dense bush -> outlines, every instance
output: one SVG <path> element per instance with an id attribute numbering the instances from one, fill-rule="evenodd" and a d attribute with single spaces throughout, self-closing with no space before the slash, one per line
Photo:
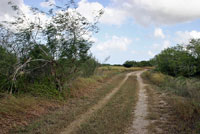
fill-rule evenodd
<path id="1" fill-rule="evenodd" d="M 198 39 L 196 40 L 192 39 L 188 45 L 184 46 L 177 45 L 177 46 L 163 50 L 160 54 L 156 55 L 153 60 L 157 70 L 169 75 L 176 76 L 186 76 L 186 77 L 190 76 L 194 76 L 200 74 L 200 51 L 200 40 Z"/>
<path id="2" fill-rule="evenodd" d="M 10 83 L 11 78 L 12 77 L 10 77 L 14 69 L 14 65 L 16 64 L 17 60 L 16 56 L 13 54 L 9 52 L 4 48 L 1 45 L 0 47 L 0 90 L 1 88 L 0 92 L 4 91 L 10 87 L 11 81 Z"/>
<path id="3" fill-rule="evenodd" d="M 131 67 L 148 67 L 152 66 L 151 62 L 149 61 L 139 61 L 141 62 L 133 61 L 126 61 L 123 65 L 123 66 L 128 68 Z"/>
<path id="4" fill-rule="evenodd" d="M 35 15 L 34 22 L 27 18 L 19 8 L 10 2 L 9 3 L 17 15 L 15 22 L 0 22 L 0 92 L 21 93 L 29 93 L 41 96 L 45 94 L 51 98 L 55 95 L 59 96 L 62 92 L 65 84 L 72 81 L 79 76 L 88 77 L 94 73 L 99 63 L 88 52 L 93 43 L 87 36 L 98 31 L 98 29 L 96 25 L 102 12 L 101 12 L 94 18 L 94 22 L 90 23 L 87 19 L 79 14 L 73 6 L 74 2 L 72 1 L 63 7 L 55 6 L 46 13 L 35 8 L 31 8 L 32 14 Z M 40 16 L 37 14 L 44 14 L 49 16 L 50 21 L 42 22 Z M 57 12 L 57 9 L 58 9 L 63 12 Z M 68 10 L 68 8 L 73 8 L 73 10 Z"/>

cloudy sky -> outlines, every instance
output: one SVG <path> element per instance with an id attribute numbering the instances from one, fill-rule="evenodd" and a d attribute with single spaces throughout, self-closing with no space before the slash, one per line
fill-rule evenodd
<path id="1" fill-rule="evenodd" d="M 101 17 L 99 25 L 100 31 L 93 36 L 94 44 L 90 50 L 97 59 L 102 63 L 106 57 L 110 56 L 110 59 L 106 62 L 113 64 L 121 64 L 127 60 L 134 60 L 138 61 L 143 60 L 147 60 L 153 57 L 165 48 L 179 44 L 187 43 L 191 38 L 200 38 L 200 0 L 76 0 L 78 6 L 77 10 L 83 15 L 91 21 L 96 12 L 102 9 L 104 9 L 105 14 Z M 28 7 L 31 6 L 37 7 L 45 10 L 49 8 L 48 3 L 43 0 L 13 0 L 25 13 L 29 14 L 29 10 Z M 7 5 L 8 0 L 0 0 L 0 20 L 8 20 L 13 13 L 13 12 Z M 65 0 L 50 0 L 49 2 L 56 4 L 60 1 L 67 1 Z"/>

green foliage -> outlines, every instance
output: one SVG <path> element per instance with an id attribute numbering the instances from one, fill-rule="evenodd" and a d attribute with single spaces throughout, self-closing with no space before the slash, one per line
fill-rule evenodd
<path id="1" fill-rule="evenodd" d="M 49 85 L 41 84 L 34 83 L 33 85 L 28 85 L 31 87 L 28 87 L 27 93 L 33 95 L 31 96 L 35 96 L 44 97 L 50 99 L 56 99 L 63 100 L 65 96 L 64 97 L 63 93 L 58 91 L 53 85 Z"/>
<path id="2" fill-rule="evenodd" d="M 132 61 L 126 61 L 123 65 L 123 66 L 129 68 L 134 66 L 132 65 L 136 62 Z"/>
<path id="3" fill-rule="evenodd" d="M 133 67 L 149 67 L 153 65 L 149 62 L 151 61 L 139 61 L 141 62 L 133 61 L 126 61 L 123 65 L 123 66 L 128 68 Z"/>
<path id="4" fill-rule="evenodd" d="M 89 50 L 93 43 L 87 36 L 98 31 L 97 22 L 102 13 L 101 10 L 94 19 L 94 23 L 90 23 L 87 19 L 77 12 L 73 1 L 72 1 L 59 8 L 59 10 L 64 12 L 57 12 L 58 6 L 55 5 L 48 13 L 39 10 L 35 8 L 32 8 L 31 12 L 35 15 L 34 22 L 29 20 L 23 12 L 17 6 L 10 2 L 9 4 L 13 8 L 17 15 L 15 18 L 14 22 L 0 22 L 0 87 L 0 91 L 4 90 L 13 93 L 29 93 L 38 96 L 46 96 L 49 98 L 54 98 L 62 93 L 65 87 L 66 83 L 68 84 L 79 76 L 87 77 L 93 74 L 98 66 L 98 62 L 89 54 Z M 40 16 L 39 18 L 38 13 L 46 14 L 49 17 L 50 21 L 46 22 L 42 22 Z M 68 11 L 69 8 L 73 8 L 73 10 Z M 11 32 L 14 28 L 15 32 Z"/>
<path id="5" fill-rule="evenodd" d="M 171 48 L 168 48 L 162 51 L 160 54 L 156 55 L 154 59 L 156 67 L 157 70 L 169 75 L 176 76 L 193 76 L 198 73 L 198 62 L 197 57 L 193 56 L 193 51 L 191 51 L 193 49 L 190 49 L 190 51 L 187 49 L 182 46 L 179 45 Z M 193 43 L 192 41 L 191 43 Z"/>
<path id="6" fill-rule="evenodd" d="M 99 65 L 99 64 L 95 58 L 89 57 L 88 57 L 87 61 L 83 64 L 82 64 L 81 68 L 81 72 L 83 77 L 87 77 L 94 74 L 95 71 Z"/>
<path id="7" fill-rule="evenodd" d="M 12 73 L 14 69 L 14 65 L 15 65 L 17 60 L 15 55 L 9 52 L 4 48 L 1 45 L 0 47 L 0 92 L 7 90 L 10 88 L 10 84 L 12 84 L 8 81 L 10 81 L 10 76 Z"/>
<path id="8" fill-rule="evenodd" d="M 197 65 L 196 64 L 197 68 L 198 75 L 200 72 L 200 39 L 195 39 L 197 40 L 194 39 L 193 38 L 187 46 L 187 50 L 191 53 L 189 54 L 193 54 L 191 55 L 196 59 Z"/>

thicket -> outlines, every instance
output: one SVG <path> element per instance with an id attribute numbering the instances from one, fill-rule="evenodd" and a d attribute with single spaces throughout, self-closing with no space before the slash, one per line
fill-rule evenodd
<path id="1" fill-rule="evenodd" d="M 156 66 L 156 70 L 157 70 L 163 73 L 174 76 L 184 76 L 186 77 L 195 76 L 199 74 L 200 74 L 200 39 L 192 39 L 189 44 L 185 45 L 178 45 L 174 47 L 168 48 L 164 50 L 159 54 L 154 57 L 155 58 L 151 60 L 153 61 L 152 63 Z"/>
<path id="2" fill-rule="evenodd" d="M 123 66 L 128 68 L 131 67 L 148 67 L 152 66 L 151 62 L 149 61 L 138 61 L 140 62 L 134 61 L 126 61 L 123 65 Z"/>
<path id="3" fill-rule="evenodd" d="M 88 52 L 93 42 L 89 40 L 91 34 L 98 32 L 97 22 L 103 11 L 99 11 L 93 22 L 89 22 L 86 18 L 76 11 L 76 6 L 72 0 L 63 7 L 60 7 L 55 5 L 51 5 L 52 7 L 47 13 L 36 8 L 31 8 L 32 14 L 34 18 L 27 17 L 17 6 L 10 2 L 8 3 L 16 12 L 15 21 L 11 22 L 1 22 L 0 29 L 0 92 L 9 92 L 10 94 L 17 93 L 29 93 L 33 95 L 46 95 L 50 97 L 55 96 L 62 96 L 62 93 L 69 83 L 79 76 L 87 77 L 93 74 L 96 68 L 99 64 L 95 58 Z M 42 21 L 41 15 L 48 17 L 46 21 Z"/>

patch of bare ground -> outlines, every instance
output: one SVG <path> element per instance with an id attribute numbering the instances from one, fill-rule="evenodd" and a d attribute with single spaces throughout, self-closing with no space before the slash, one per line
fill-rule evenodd
<path id="1" fill-rule="evenodd" d="M 146 93 L 146 90 L 145 85 L 142 80 L 141 75 L 144 71 L 141 71 L 136 74 L 137 75 L 137 79 L 139 86 L 138 101 L 137 101 L 135 109 L 133 113 L 134 114 L 134 118 L 132 124 L 128 129 L 126 133 L 129 134 L 147 134 L 148 132 L 147 126 L 149 125 L 149 120 L 146 119 L 146 118 L 148 114 L 148 103 L 147 101 L 148 97 Z"/>

